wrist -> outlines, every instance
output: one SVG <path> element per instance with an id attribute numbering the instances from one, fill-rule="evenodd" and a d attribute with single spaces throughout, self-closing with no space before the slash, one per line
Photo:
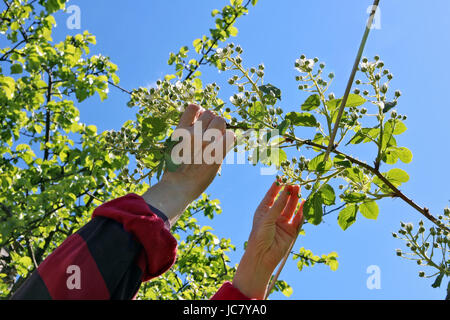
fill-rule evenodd
<path id="1" fill-rule="evenodd" d="M 233 280 L 233 286 L 241 291 L 245 295 L 250 298 L 261 300 L 265 299 L 266 291 L 272 275 L 273 271 L 263 266 L 259 258 L 250 254 L 247 249 L 240 262 L 234 277 Z"/>
<path id="2" fill-rule="evenodd" d="M 171 225 L 173 225 L 189 204 L 192 200 L 187 197 L 186 194 L 179 185 L 176 184 L 169 181 L 161 180 L 161 181 L 149 188 L 142 196 L 146 202 L 160 211 L 167 217 Z"/>

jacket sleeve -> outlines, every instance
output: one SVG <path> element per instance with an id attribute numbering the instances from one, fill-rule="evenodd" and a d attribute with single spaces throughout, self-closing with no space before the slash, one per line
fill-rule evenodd
<path id="1" fill-rule="evenodd" d="M 131 299 L 136 295 L 141 283 L 160 275 L 169 269 L 176 260 L 177 241 L 169 232 L 170 228 L 166 217 L 156 209 L 146 203 L 143 198 L 135 194 L 130 194 L 106 203 L 94 210 L 91 221 L 74 234 L 69 237 L 51 254 L 44 260 L 26 282 L 17 290 L 11 299 Z"/>

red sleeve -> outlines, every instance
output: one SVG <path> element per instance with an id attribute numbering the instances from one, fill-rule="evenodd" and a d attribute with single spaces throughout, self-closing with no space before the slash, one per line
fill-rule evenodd
<path id="1" fill-rule="evenodd" d="M 93 217 L 101 216 L 112 219 L 122 224 L 125 230 L 134 235 L 143 247 L 145 256 L 145 261 L 143 281 L 147 281 L 164 273 L 173 265 L 176 259 L 177 242 L 165 225 L 161 218 L 151 211 L 148 204 L 144 201 L 142 197 L 135 194 L 129 194 L 127 196 L 113 200 L 97 208 L 93 213 Z"/>
<path id="2" fill-rule="evenodd" d="M 251 299 L 245 295 L 238 289 L 233 286 L 232 283 L 227 281 L 222 286 L 211 299 L 212 300 L 258 300 L 256 299 Z"/>
<path id="3" fill-rule="evenodd" d="M 141 197 L 135 194 L 129 195 L 116 199 L 102 205 L 95 210 L 91 221 L 74 234 L 69 237 L 51 254 L 40 264 L 38 268 L 16 292 L 11 299 L 132 299 L 139 289 L 141 282 L 159 276 L 172 266 L 176 258 L 177 243 L 160 217 Z"/>

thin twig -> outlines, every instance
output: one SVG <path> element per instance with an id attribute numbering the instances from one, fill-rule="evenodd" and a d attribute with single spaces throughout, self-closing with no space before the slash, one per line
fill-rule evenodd
<path id="1" fill-rule="evenodd" d="M 350 77 L 348 81 L 344 96 L 341 104 L 332 134 L 331 134 L 329 143 L 325 154 L 324 161 L 325 164 L 327 160 L 332 149 L 334 147 L 334 142 L 339 126 L 343 113 L 345 107 L 350 93 L 361 58 L 369 35 L 370 31 L 380 0 L 375 0 L 372 7 L 372 11 L 365 29 L 365 31 L 354 63 Z"/>

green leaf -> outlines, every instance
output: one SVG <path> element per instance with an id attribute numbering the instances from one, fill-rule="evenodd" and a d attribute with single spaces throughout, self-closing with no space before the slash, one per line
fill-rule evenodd
<path id="1" fill-rule="evenodd" d="M 403 170 L 398 168 L 394 168 L 387 172 L 387 173 L 385 176 L 391 183 L 397 187 L 406 182 L 409 181 L 409 175 Z"/>
<path id="2" fill-rule="evenodd" d="M 260 101 L 257 101 L 253 103 L 251 107 L 249 107 L 248 112 L 253 118 L 259 119 L 264 116 L 264 115 L 266 112 L 266 110 Z"/>
<path id="3" fill-rule="evenodd" d="M 291 112 L 286 115 L 286 119 L 290 120 L 293 125 L 295 126 L 316 127 L 317 127 L 318 123 L 316 119 L 313 115 L 308 113 Z"/>
<path id="4" fill-rule="evenodd" d="M 437 288 L 441 286 L 442 281 L 445 274 L 444 272 L 441 272 L 436 278 L 433 284 L 432 285 L 433 288 Z"/>
<path id="5" fill-rule="evenodd" d="M 319 191 L 325 205 L 331 205 L 335 204 L 336 195 L 335 194 L 334 189 L 328 184 L 326 184 L 322 186 Z"/>
<path id="6" fill-rule="evenodd" d="M 326 163 L 324 163 L 325 155 L 325 153 L 322 153 L 311 160 L 308 165 L 308 169 L 311 171 L 320 172 L 325 172 L 331 169 L 333 163 L 329 158 Z"/>
<path id="7" fill-rule="evenodd" d="M 281 163 L 287 160 L 287 156 L 286 152 L 282 149 L 278 148 L 272 148 L 274 149 L 269 149 L 269 159 L 268 157 L 269 163 L 267 164 L 271 165 L 274 164 L 278 169 L 281 165 Z"/>
<path id="8" fill-rule="evenodd" d="M 305 102 L 301 105 L 301 110 L 306 111 L 311 111 L 315 109 L 320 106 L 321 102 L 320 100 L 320 96 L 318 94 L 314 94 L 314 95 L 309 96 Z"/>
<path id="9" fill-rule="evenodd" d="M 411 151 L 407 148 L 405 147 L 401 147 L 397 149 L 398 154 L 400 159 L 403 163 L 409 163 L 412 161 L 413 155 Z"/>
<path id="10" fill-rule="evenodd" d="M 8 99 L 12 99 L 14 95 L 15 87 L 15 81 L 14 79 L 10 77 L 6 77 L 0 76 L 0 85 L 1 89 L 5 92 L 5 94 Z"/>
<path id="11" fill-rule="evenodd" d="M 362 105 L 367 102 L 367 100 L 361 96 L 356 94 L 350 94 L 349 96 L 345 107 L 357 107 Z M 342 98 L 338 99 L 336 99 L 328 100 L 326 104 L 330 111 L 332 111 L 340 107 L 342 103 Z"/>
<path id="12" fill-rule="evenodd" d="M 95 135 L 97 132 L 97 127 L 94 125 L 90 125 L 86 127 L 86 132 L 90 135 Z"/>
<path id="13" fill-rule="evenodd" d="M 358 208 L 356 204 L 352 204 L 347 206 L 342 210 L 340 212 L 338 218 L 338 223 L 339 225 L 344 231 L 356 221 L 356 217 Z"/>
<path id="14" fill-rule="evenodd" d="M 350 140 L 347 144 L 353 144 L 366 143 L 372 141 L 374 141 L 379 134 L 381 129 L 377 128 L 361 128 Z"/>
<path id="15" fill-rule="evenodd" d="M 389 119 L 385 124 L 384 131 L 394 135 L 399 135 L 405 132 L 407 129 L 406 125 L 400 120 L 396 119 Z"/>
<path id="16" fill-rule="evenodd" d="M 326 258 L 326 263 L 330 268 L 332 271 L 336 271 L 338 269 L 339 263 L 337 259 L 338 255 L 336 252 L 331 252 Z"/>
<path id="17" fill-rule="evenodd" d="M 350 94 L 347 101 L 346 106 L 347 107 L 357 107 L 362 105 L 366 103 L 367 101 L 366 99 L 359 95 L 355 94 Z"/>
<path id="18" fill-rule="evenodd" d="M 363 216 L 367 218 L 367 219 L 371 219 L 376 220 L 378 216 L 379 212 L 379 208 L 376 202 L 372 200 L 368 201 L 366 201 L 361 204 L 359 208 L 359 210 Z"/>
<path id="19" fill-rule="evenodd" d="M 387 102 L 384 104 L 383 113 L 386 113 L 397 105 L 397 101 L 393 101 L 391 102 Z"/>
<path id="20" fill-rule="evenodd" d="M 196 52 L 199 53 L 202 47 L 203 43 L 201 39 L 197 39 L 193 41 L 193 45 Z M 214 10 L 217 11 L 219 10 Z"/>
<path id="21" fill-rule="evenodd" d="M 235 35 L 236 37 L 238 33 L 238 29 L 236 27 L 232 26 L 231 25 L 228 29 L 229 32 L 231 36 L 235 37 Z"/>
<path id="22" fill-rule="evenodd" d="M 395 164 L 399 158 L 403 163 L 409 163 L 411 162 L 413 157 L 412 153 L 408 148 L 404 147 L 399 147 L 391 146 L 393 147 L 388 147 L 383 154 L 382 160 L 386 163 L 389 164 Z"/>
<path id="23" fill-rule="evenodd" d="M 334 157 L 333 161 L 336 167 L 352 168 L 352 164 L 351 161 L 350 161 L 343 156 L 342 155 L 338 155 Z"/>
<path id="24" fill-rule="evenodd" d="M 315 192 L 317 193 L 314 193 L 310 194 L 304 205 L 303 212 L 303 213 L 305 217 L 308 222 L 314 224 L 312 225 L 317 225 L 321 223 L 323 215 L 323 210 L 322 206 L 323 200 L 320 194 L 320 193 Z"/>
<path id="25" fill-rule="evenodd" d="M 269 83 L 258 87 L 258 89 L 264 93 L 263 98 L 264 102 L 270 105 L 274 105 L 275 104 L 277 99 L 281 101 L 281 90 L 278 88 Z"/>
<path id="26" fill-rule="evenodd" d="M 291 123 L 289 119 L 285 119 L 287 120 L 282 121 L 278 127 L 279 133 L 280 135 L 284 135 L 284 134 Z"/>
<path id="27" fill-rule="evenodd" d="M 23 68 L 22 65 L 18 64 L 13 64 L 10 69 L 11 69 L 11 74 L 19 74 L 23 72 Z"/>
<path id="28" fill-rule="evenodd" d="M 354 192 L 348 194 L 344 194 L 343 199 L 345 202 L 350 203 L 357 203 L 362 201 L 366 198 L 366 194 L 365 194 Z"/>
<path id="29" fill-rule="evenodd" d="M 171 154 L 170 152 L 166 152 L 164 155 L 164 156 L 166 167 L 170 172 L 175 172 L 178 168 L 180 165 L 175 164 L 172 159 Z"/>

